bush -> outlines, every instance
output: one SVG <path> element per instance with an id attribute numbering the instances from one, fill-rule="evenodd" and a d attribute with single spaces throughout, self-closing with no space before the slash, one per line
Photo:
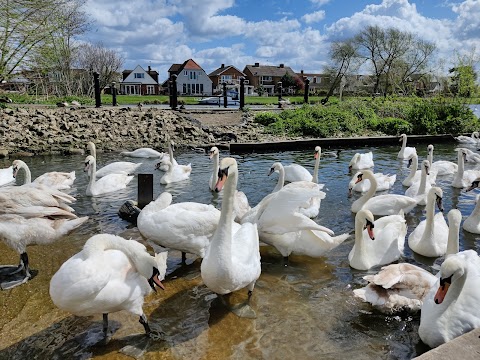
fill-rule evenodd
<path id="1" fill-rule="evenodd" d="M 412 124 L 405 120 L 397 118 L 388 117 L 388 118 L 381 119 L 377 121 L 376 126 L 372 129 L 383 133 L 387 135 L 399 135 L 404 133 L 407 134 L 412 134 Z"/>
<path id="2" fill-rule="evenodd" d="M 272 112 L 262 112 L 264 113 L 257 114 L 255 117 L 255 122 L 256 122 L 262 125 L 267 126 L 271 124 L 276 122 L 279 118 L 278 115 Z"/>

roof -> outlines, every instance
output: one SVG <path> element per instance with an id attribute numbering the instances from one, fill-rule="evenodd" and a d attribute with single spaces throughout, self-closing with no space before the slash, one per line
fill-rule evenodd
<path id="1" fill-rule="evenodd" d="M 289 73 L 290 75 L 295 76 L 297 75 L 290 67 L 281 65 L 279 66 L 270 66 L 260 65 L 254 64 L 256 65 L 246 65 L 245 69 L 247 69 L 255 76 L 264 76 L 281 77 L 285 75 L 285 73 Z"/>
<path id="2" fill-rule="evenodd" d="M 218 76 L 230 69 L 233 69 L 237 71 L 244 76 L 246 75 L 241 71 L 232 65 L 227 65 L 229 66 L 223 66 L 215 70 L 209 74 L 207 75 L 210 76 Z"/>
<path id="3" fill-rule="evenodd" d="M 203 70 L 201 66 L 200 66 L 192 59 L 188 59 L 182 64 L 172 64 L 168 71 L 171 74 L 178 74 L 185 69 L 186 70 Z"/>

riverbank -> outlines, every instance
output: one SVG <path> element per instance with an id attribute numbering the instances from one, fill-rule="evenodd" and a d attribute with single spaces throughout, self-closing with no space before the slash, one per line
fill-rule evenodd
<path id="1" fill-rule="evenodd" d="M 5 157 L 14 155 L 63 154 L 82 153 L 88 141 L 95 142 L 99 151 L 114 151 L 131 150 L 142 147 L 149 147 L 159 150 L 164 149 L 168 137 L 172 139 L 179 148 L 205 148 L 214 144 L 226 147 L 232 142 L 264 142 L 289 139 L 288 137 L 274 136 L 265 132 L 262 125 L 254 123 L 254 113 L 236 110 L 176 111 L 155 108 L 143 109 L 124 107 L 91 108 L 81 107 L 56 108 L 34 107 L 8 108 L 0 109 L 0 135 L 2 139 L 0 146 L 0 156 Z"/>

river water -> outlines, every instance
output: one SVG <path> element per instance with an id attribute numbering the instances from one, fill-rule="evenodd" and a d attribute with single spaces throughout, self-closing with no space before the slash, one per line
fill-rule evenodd
<path id="1" fill-rule="evenodd" d="M 51 302 L 48 292 L 50 279 L 64 261 L 79 251 L 90 236 L 99 233 L 111 233 L 145 242 L 136 228 L 118 217 L 117 211 L 124 202 L 137 197 L 137 177 L 132 181 L 126 190 L 97 198 L 85 197 L 87 178 L 83 170 L 84 155 L 25 158 L 34 178 L 46 171 L 76 171 L 75 188 L 70 192 L 78 199 L 74 206 L 78 215 L 89 215 L 89 220 L 68 236 L 51 245 L 30 247 L 28 251 L 32 268 L 39 273 L 26 284 L 0 293 L 2 312 L 0 319 L 0 359 L 127 359 L 133 347 L 139 357 L 146 359 L 344 359 L 348 357 L 359 359 L 409 359 L 429 349 L 418 338 L 419 314 L 385 315 L 353 297 L 352 290 L 365 284 L 363 276 L 378 270 L 358 271 L 349 267 L 347 256 L 353 245 L 354 217 L 350 211 L 350 204 L 360 195 L 346 196 L 350 176 L 347 165 L 355 152 L 374 151 L 375 172 L 397 174 L 397 180 L 391 192 L 403 194 L 405 190 L 401 183 L 408 173 L 406 162 L 396 159 L 400 144 L 395 141 L 391 146 L 354 149 L 324 149 L 318 180 L 325 185 L 326 198 L 322 201 L 320 214 L 315 221 L 334 230 L 336 234 L 351 233 L 351 237 L 338 247 L 319 259 L 292 255 L 287 267 L 280 254 L 270 247 L 261 247 L 262 273 L 253 293 L 252 305 L 258 315 L 256 319 L 245 319 L 228 312 L 202 283 L 200 275 L 200 261 L 191 256 L 182 267 L 180 252 L 170 251 L 164 292 L 149 295 L 145 300 L 144 309 L 153 330 L 164 332 L 160 339 L 146 339 L 136 316 L 124 311 L 109 316 L 113 337 L 106 345 L 102 343 L 102 317 L 79 318 L 59 310 Z M 179 164 L 191 163 L 193 170 L 189 180 L 167 186 L 158 183 L 162 173 L 154 171 L 155 159 L 129 159 L 143 164 L 138 173 L 154 173 L 154 197 L 167 190 L 173 194 L 174 202 L 195 201 L 220 206 L 221 198 L 208 190 L 211 162 L 206 154 L 192 151 L 176 154 Z M 313 171 L 313 151 L 234 155 L 239 165 L 239 189 L 246 193 L 252 206 L 257 203 L 276 186 L 276 175 L 268 177 L 267 173 L 274 160 L 285 164 L 296 162 Z M 473 210 L 475 199 L 474 191 L 468 193 L 450 187 L 452 177 L 442 177 L 436 182 L 444 191 L 445 216 L 452 207 L 460 209 L 464 218 Z M 435 144 L 434 159 L 456 161 L 455 143 Z M 480 251 L 480 237 L 460 230 L 460 250 L 469 249 Z M 404 260 L 431 270 L 433 260 L 413 254 L 406 244 Z M 16 264 L 19 255 L 0 242 L 0 264 Z M 418 207 L 406 215 L 410 233 L 424 216 L 423 207 Z M 125 159 L 117 153 L 99 153 L 98 158 L 99 165 Z M 426 144 L 416 146 L 420 161 L 426 157 Z M 234 294 L 233 301 L 245 301 L 246 289 Z M 0 160 L 2 169 L 10 165 L 11 160 Z"/>

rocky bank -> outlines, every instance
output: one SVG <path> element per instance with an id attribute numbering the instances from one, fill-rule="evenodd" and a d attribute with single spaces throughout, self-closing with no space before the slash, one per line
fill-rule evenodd
<path id="1" fill-rule="evenodd" d="M 31 155 L 42 154 L 63 154 L 82 153 L 88 141 L 93 141 L 99 151 L 112 151 L 131 150 L 142 147 L 149 147 L 159 150 L 166 148 L 166 140 L 169 136 L 178 147 L 197 148 L 206 148 L 213 145 L 226 146 L 232 142 L 255 142 L 272 140 L 272 136 L 264 132 L 263 126 L 253 123 L 253 113 L 235 111 L 231 112 L 239 121 L 225 121 L 228 125 L 221 123 L 222 115 L 211 110 L 212 117 L 219 117 L 220 121 L 203 121 L 199 119 L 208 119 L 208 111 L 198 114 L 185 111 L 175 111 L 151 108 L 142 110 L 129 108 L 78 108 L 12 107 L 0 109 L 0 156 L 4 157 L 15 154 Z M 224 113 L 223 117 L 228 118 L 229 113 Z"/>

